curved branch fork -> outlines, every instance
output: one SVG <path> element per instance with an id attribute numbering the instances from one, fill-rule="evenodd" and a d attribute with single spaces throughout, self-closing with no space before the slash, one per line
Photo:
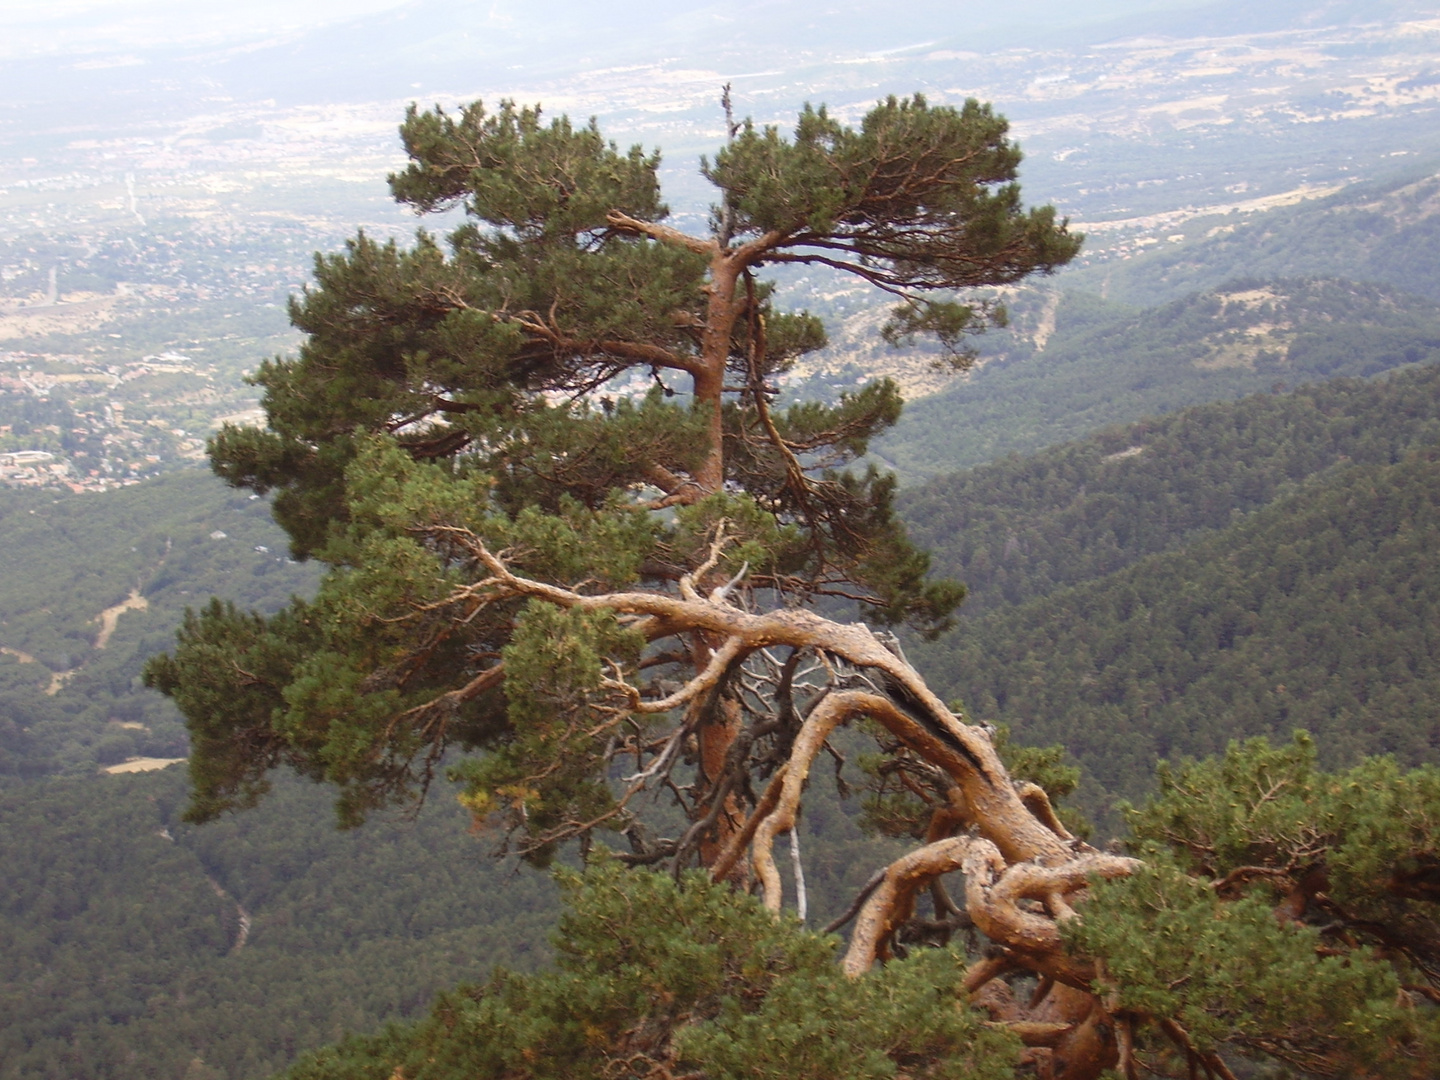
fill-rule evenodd
<path id="1" fill-rule="evenodd" d="M 860 911 L 842 967 L 845 973 L 853 978 L 865 974 L 877 958 L 884 958 L 892 935 L 912 914 L 915 895 L 937 878 L 961 868 L 974 840 L 969 836 L 948 838 L 927 845 L 902 857 L 887 868 L 881 881 Z"/>
<path id="2" fill-rule="evenodd" d="M 998 848 L 982 838 L 971 839 L 960 868 L 964 874 L 967 910 L 978 930 L 1002 946 L 1024 967 L 1058 981 L 1084 990 L 1096 976 L 1092 966 L 1065 955 L 1058 925 L 1076 914 L 1070 900 L 1094 878 L 1111 879 L 1128 876 L 1140 867 L 1140 860 L 1096 852 L 1076 853 L 1064 864 L 1047 866 L 1032 862 L 1007 865 Z M 1035 910 L 1035 902 L 1044 909 L 1043 913 Z"/>
<path id="3" fill-rule="evenodd" d="M 871 694 L 850 691 L 830 695 L 812 710 L 796 739 L 788 762 L 774 777 L 752 819 L 757 823 L 753 829 L 752 863 L 763 888 L 765 907 L 778 914 L 782 904 L 781 878 L 773 857 L 773 845 L 775 837 L 794 828 L 801 795 L 814 760 L 832 731 L 852 717 L 866 714 Z M 737 844 L 737 851 L 724 851 L 721 858 L 732 864 L 739 852 Z"/>
<path id="4" fill-rule="evenodd" d="M 910 666 L 879 642 L 864 623 L 840 624 L 801 609 L 749 613 L 729 602 L 724 588 L 702 594 L 695 582 L 714 565 L 722 537 L 704 568 L 680 581 L 679 594 L 633 591 L 590 595 L 517 575 L 470 530 L 435 527 L 470 550 L 491 576 L 461 591 L 473 602 L 528 595 L 566 608 L 613 611 L 650 640 L 697 630 L 722 642 L 709 665 L 680 692 L 658 702 L 631 702 L 638 711 L 675 708 L 714 684 L 732 663 L 759 649 L 782 645 L 825 653 L 876 676 L 884 692 L 852 689 L 832 691 L 811 710 L 797 735 L 788 761 L 775 773 L 750 818 L 730 838 L 709 869 L 716 880 L 725 878 L 753 841 L 753 860 L 770 910 L 781 909 L 781 884 L 771 851 L 776 837 L 794 828 L 800 799 L 812 765 L 834 728 L 861 715 L 879 723 L 916 754 L 946 771 L 959 790 L 976 834 L 937 840 L 893 863 L 862 910 L 844 968 L 853 976 L 868 969 L 912 910 L 915 893 L 946 872 L 963 871 L 968 912 L 978 928 L 1004 949 L 1009 962 L 1071 987 L 1085 988 L 1095 975 L 1085 964 L 1065 956 L 1057 924 L 1075 914 L 1071 901 L 1093 877 L 1112 878 L 1129 875 L 1140 865 L 1136 860 L 1099 853 L 1068 836 L 1031 785 L 1015 785 L 985 733 L 955 717 Z"/>
<path id="5" fill-rule="evenodd" d="M 938 731 L 928 718 L 898 707 L 890 697 L 871 692 L 851 690 L 830 694 L 811 711 L 795 741 L 785 769 L 772 780 L 773 795 L 768 791 L 754 817 L 753 863 L 763 887 L 766 906 L 776 913 L 782 908 L 780 878 L 772 853 L 774 839 L 794 827 L 801 794 L 813 763 L 833 729 L 854 718 L 870 717 L 924 758 L 941 765 L 955 779 L 981 831 L 1023 858 L 1055 861 L 1073 857 L 1060 835 L 1035 816 L 1025 799 L 1026 791 L 1013 786 L 986 739 L 958 721 L 940 706 L 949 726 Z M 946 737 L 954 730 L 969 736 L 965 741 Z M 829 624 L 844 632 L 857 629 Z M 908 671 L 908 666 L 897 660 L 894 665 Z M 715 875 L 729 867 L 717 865 Z"/>
<path id="6" fill-rule="evenodd" d="M 1071 901 L 1094 879 L 1127 876 L 1140 865 L 1136 860 L 1094 852 L 1076 853 L 1067 864 L 1052 867 L 1029 862 L 1007 865 L 997 846 L 980 836 L 959 836 L 940 840 L 907 854 L 888 867 L 858 916 L 842 970 L 856 979 L 887 954 L 892 935 L 912 914 L 915 896 L 936 878 L 959 869 L 965 876 L 966 909 L 974 924 L 1001 949 L 971 965 L 963 983 L 972 1003 L 984 1007 L 1028 1047 L 1022 1060 L 1039 1067 L 1039 1075 L 1062 1080 L 1093 1080 L 1120 1060 L 1115 1035 L 1128 1032 L 1124 1018 L 1114 1017 L 1089 987 L 1096 973 L 1089 962 L 1065 954 L 1058 925 L 1075 914 Z M 1012 988 L 998 977 L 1017 970 L 1030 970 L 1041 977 L 1028 1006 L 1014 1000 Z"/>
<path id="7" fill-rule="evenodd" d="M 724 662 L 773 645 L 813 649 L 886 676 L 894 693 L 844 693 L 837 705 L 807 719 L 807 724 L 832 726 L 861 713 L 879 722 L 913 751 L 944 769 L 962 790 L 972 818 L 1010 863 L 1035 859 L 1048 864 L 1066 861 L 1073 853 L 1068 843 L 1030 812 L 985 734 L 955 717 L 913 669 L 879 642 L 864 623 L 840 624 L 799 608 L 749 613 L 727 601 L 722 589 L 704 596 L 694 585 L 700 573 L 681 579 L 680 595 L 643 591 L 588 594 L 518 576 L 471 531 L 452 527 L 432 527 L 468 548 L 492 576 L 462 591 L 469 600 L 528 595 L 567 608 L 614 611 L 650 640 L 696 630 L 723 641 Z M 793 784 L 803 784 L 808 768 L 786 770 Z M 667 709 L 698 692 L 698 685 L 665 703 Z M 813 756 L 825 740 L 801 741 Z M 718 673 L 707 669 L 701 683 Z M 760 821 L 746 830 L 752 837 Z"/>
<path id="8" fill-rule="evenodd" d="M 1085 888 L 1092 877 L 1111 878 L 1127 876 L 1139 866 L 1138 860 L 1094 852 L 1073 855 L 1064 865 L 1046 866 L 1032 861 L 1007 865 L 997 846 L 982 837 L 963 836 L 942 839 L 905 855 L 890 866 L 858 916 L 844 964 L 845 973 L 857 978 L 885 953 L 890 936 L 912 913 L 914 896 L 940 876 L 958 870 L 965 875 L 966 910 L 977 928 L 1006 951 L 1010 959 L 1003 965 L 992 965 L 995 974 L 1017 965 L 1068 985 L 1085 988 L 1094 976 L 1094 970 L 1064 954 L 1058 924 L 1075 914 L 1070 898 Z M 1032 909 L 1042 905 L 1044 913 Z"/>

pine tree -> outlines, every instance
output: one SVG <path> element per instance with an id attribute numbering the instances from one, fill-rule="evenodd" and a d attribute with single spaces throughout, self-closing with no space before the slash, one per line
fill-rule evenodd
<path id="1" fill-rule="evenodd" d="M 466 221 L 443 242 L 423 232 L 410 250 L 358 236 L 343 254 L 316 258 L 316 283 L 291 305 L 292 322 L 307 335 L 298 358 L 265 363 L 256 376 L 270 425 L 264 431 L 226 427 L 210 447 L 214 469 L 233 485 L 275 494 L 274 509 L 296 552 L 334 568 L 318 598 L 265 621 L 215 606 L 187 622 L 176 659 L 158 661 L 149 674 L 190 716 L 197 820 L 256 797 L 270 768 L 283 763 L 340 785 L 345 819 L 415 796 L 452 746 L 489 752 L 461 769 L 476 815 L 508 815 L 526 853 L 542 860 L 556 842 L 626 818 L 605 779 L 618 752 L 644 773 L 658 747 L 668 771 L 684 738 L 697 742 L 701 775 L 687 809 L 698 828 L 665 857 L 711 863 L 775 738 L 749 735 L 730 761 L 747 707 L 740 671 L 756 646 L 726 643 L 727 628 L 658 621 L 614 606 L 552 602 L 511 585 L 512 572 L 586 597 L 627 588 L 688 600 L 732 580 L 745 613 L 791 612 L 818 596 L 854 597 L 877 625 L 908 622 L 931 634 L 943 629 L 964 592 L 954 583 L 926 581 L 928 558 L 908 542 L 892 511 L 894 480 L 874 469 L 846 469 L 900 412 L 896 387 L 880 379 L 830 405 L 773 406 L 780 374 L 826 339 L 816 317 L 777 310 L 761 268 L 795 262 L 853 275 L 895 298 L 890 337 L 933 333 L 963 369 L 966 336 L 1004 316 L 997 307 L 956 299 L 958 288 L 1009 283 L 1063 265 L 1080 245 L 1050 208 L 1023 210 L 1005 121 L 973 100 L 958 109 L 893 98 L 876 105 L 856 131 L 807 106 L 792 137 L 732 120 L 726 91 L 727 142 L 701 169 L 719 192 L 708 236 L 689 236 L 669 226 L 657 183 L 658 155 L 608 144 L 597 130 L 514 106 L 409 113 L 401 131 L 412 164 L 390 180 L 396 199 L 425 213 L 461 207 Z M 762 722 L 794 726 L 793 709 Z"/>
<path id="2" fill-rule="evenodd" d="M 791 136 L 731 120 L 725 145 L 701 169 L 719 192 L 707 236 L 686 235 L 667 224 L 656 177 L 658 157 L 516 105 L 409 114 L 401 132 L 413 163 L 390 181 L 398 199 L 424 212 L 462 207 L 466 221 L 443 242 L 423 233 L 408 250 L 358 235 L 343 254 L 316 259 L 316 284 L 291 306 L 306 339 L 298 357 L 261 367 L 267 430 L 224 429 L 211 445 L 212 465 L 230 484 L 268 493 L 297 553 L 329 567 L 318 595 L 264 619 L 217 603 L 185 620 L 175 655 L 152 661 L 146 679 L 178 702 L 191 729 L 192 821 L 260 799 L 270 770 L 283 766 L 338 787 L 342 822 L 419 798 L 443 767 L 478 823 L 499 829 L 510 849 L 541 865 L 564 843 L 608 831 L 623 863 L 704 870 L 712 881 L 756 886 L 771 914 L 783 907 L 774 841 L 794 828 L 809 770 L 839 725 L 867 725 L 879 738 L 877 822 L 924 843 L 876 876 L 849 913 L 856 923 L 840 971 L 855 980 L 904 949 L 921 894 L 931 894 L 940 938 L 969 923 L 994 943 L 955 983 L 1028 1043 L 1027 1061 L 1065 1080 L 1089 1079 L 1116 1062 L 1133 1071 L 1135 1011 L 1116 1003 L 1094 950 L 1067 947 L 1061 931 L 1095 881 L 1135 876 L 1140 861 L 1095 850 L 1065 827 L 1043 785 L 1061 778 L 1053 758 L 1006 751 L 1026 779 L 1013 779 L 995 740 L 940 702 L 881 627 L 905 622 L 930 635 L 943 630 L 963 590 L 926 579 L 928 562 L 894 519 L 890 478 L 849 468 L 901 407 L 894 385 L 879 380 L 832 404 L 776 405 L 778 376 L 825 340 L 818 319 L 779 310 L 761 269 L 792 262 L 856 276 L 895 300 L 887 337 L 933 334 L 963 369 L 966 336 L 1004 317 L 998 308 L 957 299 L 956 289 L 1011 283 L 1064 264 L 1080 245 L 1050 208 L 1023 210 L 1015 177 L 1020 155 L 988 106 L 934 107 L 921 98 L 880 102 L 855 130 L 807 107 Z M 941 1075 L 954 1027 L 919 1025 L 915 1060 L 897 1051 L 907 1073 Z M 744 1065 L 756 1051 L 713 1027 L 675 1042 Z M 640 811 L 657 791 L 678 804 L 682 827 L 666 836 Z M 876 627 L 821 618 L 811 600 L 853 598 Z M 1041 979 L 1028 1006 L 1010 988 L 1019 976 Z M 964 912 L 940 879 L 964 872 Z M 767 996 L 760 988 L 737 999 L 742 1013 Z"/>

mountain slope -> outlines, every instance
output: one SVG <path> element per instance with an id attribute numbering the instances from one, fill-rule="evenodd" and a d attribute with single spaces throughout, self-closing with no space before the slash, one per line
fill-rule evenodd
<path id="1" fill-rule="evenodd" d="M 330 794 L 296 780 L 282 781 L 263 807 L 199 830 L 179 823 L 186 777 L 174 767 L 159 774 L 13 784 L 0 791 L 0 1025 L 0 1080 L 41 1080 L 59 1076 L 113 1080 L 257 1080 L 280 1069 L 306 1048 L 422 1010 L 437 990 L 486 976 L 495 963 L 527 969 L 548 955 L 546 938 L 556 910 L 552 885 L 545 877 L 495 864 L 465 828 L 465 813 L 450 800 L 436 800 L 415 822 L 375 822 L 362 831 L 338 833 L 331 827 Z"/>
<path id="2" fill-rule="evenodd" d="M 89 772 L 132 756 L 178 757 L 186 752 L 179 715 L 169 701 L 139 686 L 140 667 L 148 656 L 170 647 L 184 610 L 217 594 L 242 606 L 274 611 L 294 593 L 309 593 L 318 577 L 313 567 L 288 560 L 284 535 L 270 518 L 266 502 L 230 490 L 208 473 L 193 469 L 109 493 L 53 497 L 47 493 L 0 488 L 0 684 L 0 777 Z"/>
<path id="3" fill-rule="evenodd" d="M 1215 215 L 1198 217 L 1176 228 L 1185 242 L 1162 244 L 1129 258 L 1067 272 L 1061 279 L 1064 288 L 1095 291 L 1114 301 L 1150 305 L 1177 299 L 1194 291 L 1213 288 L 1236 276 L 1282 278 L 1297 275 L 1322 275 L 1387 285 L 1440 301 L 1440 177 L 1432 163 L 1385 181 L 1348 187 L 1326 198 L 1249 216 Z"/>
<path id="4" fill-rule="evenodd" d="M 1410 449 L 1440 443 L 1440 364 L 1427 364 L 1370 380 L 1345 379 L 1313 384 L 1287 394 L 1258 394 L 1238 401 L 1206 405 L 1104 431 L 1075 442 L 940 477 L 902 493 L 898 504 L 913 538 L 932 552 L 936 567 L 968 584 L 965 616 L 1022 603 L 1120 570 L 1143 557 L 1179 547 L 1205 531 L 1222 529 L 1317 475 L 1350 464 L 1392 464 Z"/>
<path id="5" fill-rule="evenodd" d="M 1137 313 L 1126 310 L 1112 316 L 1099 301 L 1068 294 L 1057 311 L 1055 332 L 1041 352 L 1016 348 L 1005 361 L 988 364 L 967 380 L 942 393 L 912 402 L 896 428 L 874 444 L 875 456 L 912 480 L 1078 438 L 1103 426 L 1264 390 L 1342 376 L 1362 376 L 1440 356 L 1440 305 L 1390 288 L 1329 279 L 1307 279 L 1278 282 L 1241 281 Z"/>
<path id="6" fill-rule="evenodd" d="M 1118 572 L 969 620 L 941 643 L 915 646 L 914 657 L 939 691 L 962 698 L 977 719 L 1009 724 L 1022 742 L 1064 742 L 1087 772 L 1091 807 L 1102 807 L 1112 796 L 1143 794 L 1158 758 L 1215 754 L 1231 739 L 1263 734 L 1284 740 L 1296 727 L 1313 731 L 1327 765 L 1348 764 L 1364 754 L 1393 753 L 1405 764 L 1440 761 L 1440 467 L 1440 451 L 1429 447 L 1392 464 L 1347 466 L 1180 550 L 1149 556 Z"/>

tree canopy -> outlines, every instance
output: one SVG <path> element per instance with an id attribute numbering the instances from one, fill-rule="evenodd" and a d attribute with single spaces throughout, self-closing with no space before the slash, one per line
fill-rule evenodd
<path id="1" fill-rule="evenodd" d="M 759 269 L 788 262 L 820 263 L 865 279 L 896 299 L 892 335 L 935 332 L 965 365 L 964 336 L 1003 316 L 996 308 L 955 298 L 965 286 L 1006 283 L 1062 265 L 1080 246 L 1051 208 L 1023 209 L 1015 177 L 1020 155 L 987 105 L 931 106 L 922 97 L 882 101 L 854 131 L 815 108 L 803 111 L 793 138 L 729 119 L 729 140 L 702 169 L 719 193 L 708 235 L 690 236 L 669 226 L 657 179 L 658 155 L 616 148 L 597 131 L 511 104 L 409 113 L 401 131 L 412 164 L 390 180 L 397 199 L 423 212 L 462 206 L 466 221 L 443 242 L 423 232 L 409 250 L 359 235 L 343 254 L 317 257 L 315 285 L 292 303 L 292 320 L 307 336 L 298 357 L 261 366 L 267 429 L 225 428 L 211 445 L 214 469 L 233 484 L 268 493 L 296 551 L 335 568 L 318 598 L 264 621 L 216 607 L 187 621 L 177 658 L 156 663 L 149 676 L 191 716 L 199 818 L 258 794 L 266 771 L 282 762 L 342 785 L 347 815 L 413 796 L 451 746 L 490 749 L 474 798 L 520 783 L 527 831 L 578 833 L 608 800 L 603 774 L 611 733 L 573 737 L 587 746 L 569 779 L 525 780 L 552 749 L 517 713 L 531 707 L 519 689 L 527 641 L 553 648 L 533 676 L 545 683 L 572 635 L 596 639 L 584 652 L 655 673 L 636 694 L 662 700 L 659 684 L 710 665 L 716 640 L 608 625 L 609 615 L 559 617 L 556 608 L 465 596 L 484 546 L 517 572 L 588 594 L 633 586 L 672 593 L 704 563 L 706 591 L 740 572 L 746 604 L 783 606 L 830 594 L 857 599 L 878 624 L 908 621 L 931 633 L 943 628 L 964 592 L 954 583 L 926 581 L 927 557 L 908 542 L 892 513 L 894 481 L 874 470 L 845 469 L 900 412 L 895 386 L 877 380 L 829 407 L 808 403 L 773 409 L 777 378 L 796 357 L 825 343 L 818 319 L 777 309 Z M 707 780 L 718 782 L 738 716 L 717 722 L 712 701 L 688 710 L 682 725 L 699 743 Z M 568 693 L 597 690 L 598 658 Z"/>
<path id="2" fill-rule="evenodd" d="M 879 748 L 867 763 L 875 827 L 922 845 L 879 871 L 838 924 L 855 923 L 841 966 L 821 976 L 813 964 L 831 945 L 746 929 L 761 916 L 721 887 L 679 901 L 648 877 L 606 886 L 566 932 L 576 970 L 609 971 L 615 997 L 569 1007 L 564 982 L 493 991 L 458 1007 L 470 1032 L 550 1032 L 605 1075 L 666 1075 L 696 1059 L 705 1075 L 757 1074 L 751 1038 L 801 1014 L 827 1032 L 867 1017 L 856 1058 L 913 1075 L 953 1075 L 957 1040 L 975 1042 L 973 1016 L 953 1017 L 957 991 L 1026 1044 L 1022 1060 L 1054 1078 L 1089 1080 L 1113 1064 L 1134 1075 L 1148 1023 L 1210 1075 L 1229 1076 L 1210 1029 L 1164 998 L 1125 999 L 1106 940 L 1072 936 L 1078 905 L 1101 881 L 1149 880 L 1138 858 L 1094 849 L 1066 825 L 1051 801 L 1069 784 L 1052 756 L 1020 751 L 939 700 L 883 627 L 903 623 L 938 634 L 964 593 L 956 584 L 926 581 L 928 562 L 893 517 L 893 480 L 849 468 L 901 407 L 893 384 L 873 382 L 834 404 L 774 405 L 786 366 L 825 340 L 817 319 L 780 310 L 763 267 L 800 262 L 858 276 L 895 301 L 888 337 L 934 333 L 963 368 L 966 337 L 1004 314 L 957 291 L 1054 270 L 1080 245 L 1050 208 L 1024 210 L 1015 178 L 1020 155 L 987 105 L 932 106 L 920 97 L 882 101 L 853 130 L 808 107 L 790 137 L 730 117 L 726 142 L 701 169 L 718 191 L 707 234 L 689 235 L 668 224 L 652 155 L 515 104 L 409 114 L 401 131 L 413 163 L 390 181 L 397 198 L 423 212 L 460 207 L 466 221 L 443 242 L 423 232 L 410 249 L 357 237 L 344 254 L 317 258 L 316 283 L 292 304 L 293 322 L 308 335 L 298 357 L 262 366 L 266 430 L 224 429 L 211 445 L 214 468 L 234 485 L 269 492 L 296 551 L 328 567 L 316 598 L 263 618 L 216 603 L 186 619 L 175 655 L 154 660 L 146 677 L 180 704 L 192 732 L 192 821 L 256 801 L 279 765 L 339 787 L 342 821 L 415 800 L 443 768 L 477 822 L 537 865 L 572 838 L 588 853 L 597 830 L 610 830 L 620 863 L 704 871 L 713 883 L 758 893 L 772 919 L 787 902 L 774 844 L 794 830 L 813 765 L 847 725 Z M 1372 1007 L 1396 983 L 1355 938 L 1344 993 L 1257 1021 L 1259 1050 L 1343 1015 L 1369 1026 L 1351 1042 L 1317 1042 L 1313 1057 L 1343 1068 L 1380 1045 L 1401 1075 L 1416 1059 L 1418 1020 Z M 920 940 L 947 941 L 966 928 L 987 938 L 928 1019 L 911 1023 L 914 977 L 870 973 Z M 503 1059 L 463 1058 L 495 1075 L 545 1075 L 532 1055 Z M 842 623 L 816 613 L 816 598 L 854 599 L 870 622 Z M 693 964 L 675 934 L 681 924 L 722 942 Z M 1310 935 L 1284 938 L 1296 971 L 1321 963 Z M 661 926 L 617 929 L 613 892 L 625 912 L 650 911 Z M 801 1041 L 771 1050 L 767 1076 L 809 1052 Z M 996 1061 L 1013 1061 L 1014 1041 L 995 1040 Z M 942 879 L 963 873 L 963 907 Z M 815 996 L 838 995 L 826 1010 L 805 1014 Z M 927 894 L 935 918 L 915 914 Z"/>

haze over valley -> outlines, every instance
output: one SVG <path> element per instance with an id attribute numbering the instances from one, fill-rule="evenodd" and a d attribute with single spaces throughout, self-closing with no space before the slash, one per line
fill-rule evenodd
<path id="1" fill-rule="evenodd" d="M 222 27 L 198 42 L 160 23 L 114 24 L 121 51 L 85 32 L 87 17 L 39 19 L 11 44 L 0 124 L 0 366 L 7 397 L 47 398 L 58 382 L 79 418 L 45 417 L 78 444 L 66 481 L 100 488 L 200 457 L 202 441 L 219 419 L 259 415 L 239 377 L 260 359 L 294 347 L 283 304 L 308 281 L 311 252 L 336 249 L 358 226 L 373 235 L 406 237 L 418 224 L 391 204 L 382 179 L 403 162 L 394 127 L 407 104 L 512 98 L 578 117 L 596 116 L 610 138 L 664 148 L 666 189 L 679 224 L 699 224 L 710 198 L 694 164 L 721 141 L 720 86 L 731 82 L 740 112 L 785 128 L 803 102 L 822 102 L 849 121 L 884 94 L 923 92 L 939 103 L 978 96 L 1006 114 L 1027 156 L 1022 175 L 1028 197 L 1053 203 L 1089 236 L 1074 274 L 1104 296 L 1109 266 L 1201 243 L 1275 208 L 1315 202 L 1360 182 L 1416 173 L 1440 153 L 1440 25 L 1423 5 L 1273 5 L 1261 15 L 1240 4 L 1099 5 L 1081 22 L 1061 4 L 1023 4 L 1009 24 L 973 5 L 920 5 L 896 22 L 863 5 L 799 17 L 793 12 L 668 8 L 637 37 L 615 36 L 608 19 L 559 12 L 536 40 L 541 16 L 434 3 L 416 3 L 278 33 Z M 852 282 L 790 274 L 786 299 L 829 317 L 835 344 L 800 375 L 860 367 L 896 373 L 912 395 L 941 389 L 924 361 L 875 347 L 876 304 Z"/>

